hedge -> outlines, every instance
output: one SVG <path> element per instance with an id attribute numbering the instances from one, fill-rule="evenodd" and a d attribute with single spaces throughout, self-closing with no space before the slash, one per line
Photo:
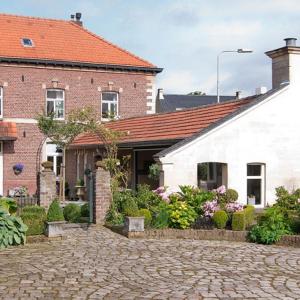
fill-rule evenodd
<path id="1" fill-rule="evenodd" d="M 246 221 L 245 212 L 243 211 L 240 211 L 233 213 L 232 218 L 232 230 L 237 231 L 242 231 L 246 229 Z"/>
<path id="2" fill-rule="evenodd" d="M 214 223 L 218 229 L 224 229 L 226 226 L 227 220 L 228 222 L 228 217 L 227 213 L 223 210 L 219 210 L 214 213 L 213 218 L 212 218 Z"/>

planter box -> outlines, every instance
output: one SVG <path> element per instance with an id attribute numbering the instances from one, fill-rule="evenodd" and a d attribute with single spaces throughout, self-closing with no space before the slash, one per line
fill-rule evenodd
<path id="1" fill-rule="evenodd" d="M 124 231 L 127 232 L 144 232 L 144 217 L 127 217 L 125 218 Z"/>
<path id="2" fill-rule="evenodd" d="M 66 224 L 66 221 L 57 221 L 55 222 L 46 222 L 46 226 L 45 235 L 49 237 L 55 237 L 62 236 L 64 231 L 64 224 Z"/>

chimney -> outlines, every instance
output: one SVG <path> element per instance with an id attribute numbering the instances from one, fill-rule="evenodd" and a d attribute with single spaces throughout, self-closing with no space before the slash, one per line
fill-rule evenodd
<path id="1" fill-rule="evenodd" d="M 79 12 L 78 12 L 74 15 L 75 14 L 71 14 L 71 21 L 80 26 L 83 26 L 83 22 L 81 20 L 82 14 Z"/>
<path id="2" fill-rule="evenodd" d="M 241 91 L 236 91 L 236 98 L 235 96 L 236 100 L 240 99 L 241 93 Z"/>
<path id="3" fill-rule="evenodd" d="M 264 53 L 272 59 L 272 88 L 279 88 L 282 84 L 287 83 L 299 85 L 300 83 L 300 48 L 296 44 L 297 38 L 287 38 L 283 40 L 285 41 L 285 46 L 278 49 L 272 50 Z"/>
<path id="4" fill-rule="evenodd" d="M 255 91 L 256 96 L 257 95 L 261 95 L 266 93 L 267 92 L 267 88 L 263 86 L 256 88 Z"/>
<path id="5" fill-rule="evenodd" d="M 160 88 L 159 87 L 157 96 L 158 100 L 163 100 L 164 99 L 163 90 L 164 89 Z"/>

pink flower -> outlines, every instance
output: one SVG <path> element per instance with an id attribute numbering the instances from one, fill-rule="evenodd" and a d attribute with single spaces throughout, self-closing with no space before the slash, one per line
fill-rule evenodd
<path id="1" fill-rule="evenodd" d="M 233 213 L 238 211 L 242 211 L 243 209 L 243 205 L 239 203 L 235 202 L 233 203 L 228 203 L 225 208 L 227 212 Z"/>
<path id="2" fill-rule="evenodd" d="M 218 187 L 216 190 L 217 193 L 222 194 L 226 193 L 226 189 L 225 185 L 221 185 L 223 186 Z"/>
<path id="3" fill-rule="evenodd" d="M 208 217 L 212 217 L 214 215 L 215 211 L 219 210 L 219 206 L 217 200 L 212 200 L 214 201 L 208 201 L 203 204 L 202 208 L 204 212 L 204 216 Z"/>

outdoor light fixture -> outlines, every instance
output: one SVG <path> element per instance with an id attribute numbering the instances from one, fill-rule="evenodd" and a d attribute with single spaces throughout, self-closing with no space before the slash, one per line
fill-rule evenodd
<path id="1" fill-rule="evenodd" d="M 239 48 L 241 49 L 233 50 L 225 50 L 221 52 L 217 55 L 217 103 L 220 103 L 219 88 L 219 64 L 220 56 L 224 53 L 244 53 L 251 53 L 254 51 L 250 49 Z"/>

